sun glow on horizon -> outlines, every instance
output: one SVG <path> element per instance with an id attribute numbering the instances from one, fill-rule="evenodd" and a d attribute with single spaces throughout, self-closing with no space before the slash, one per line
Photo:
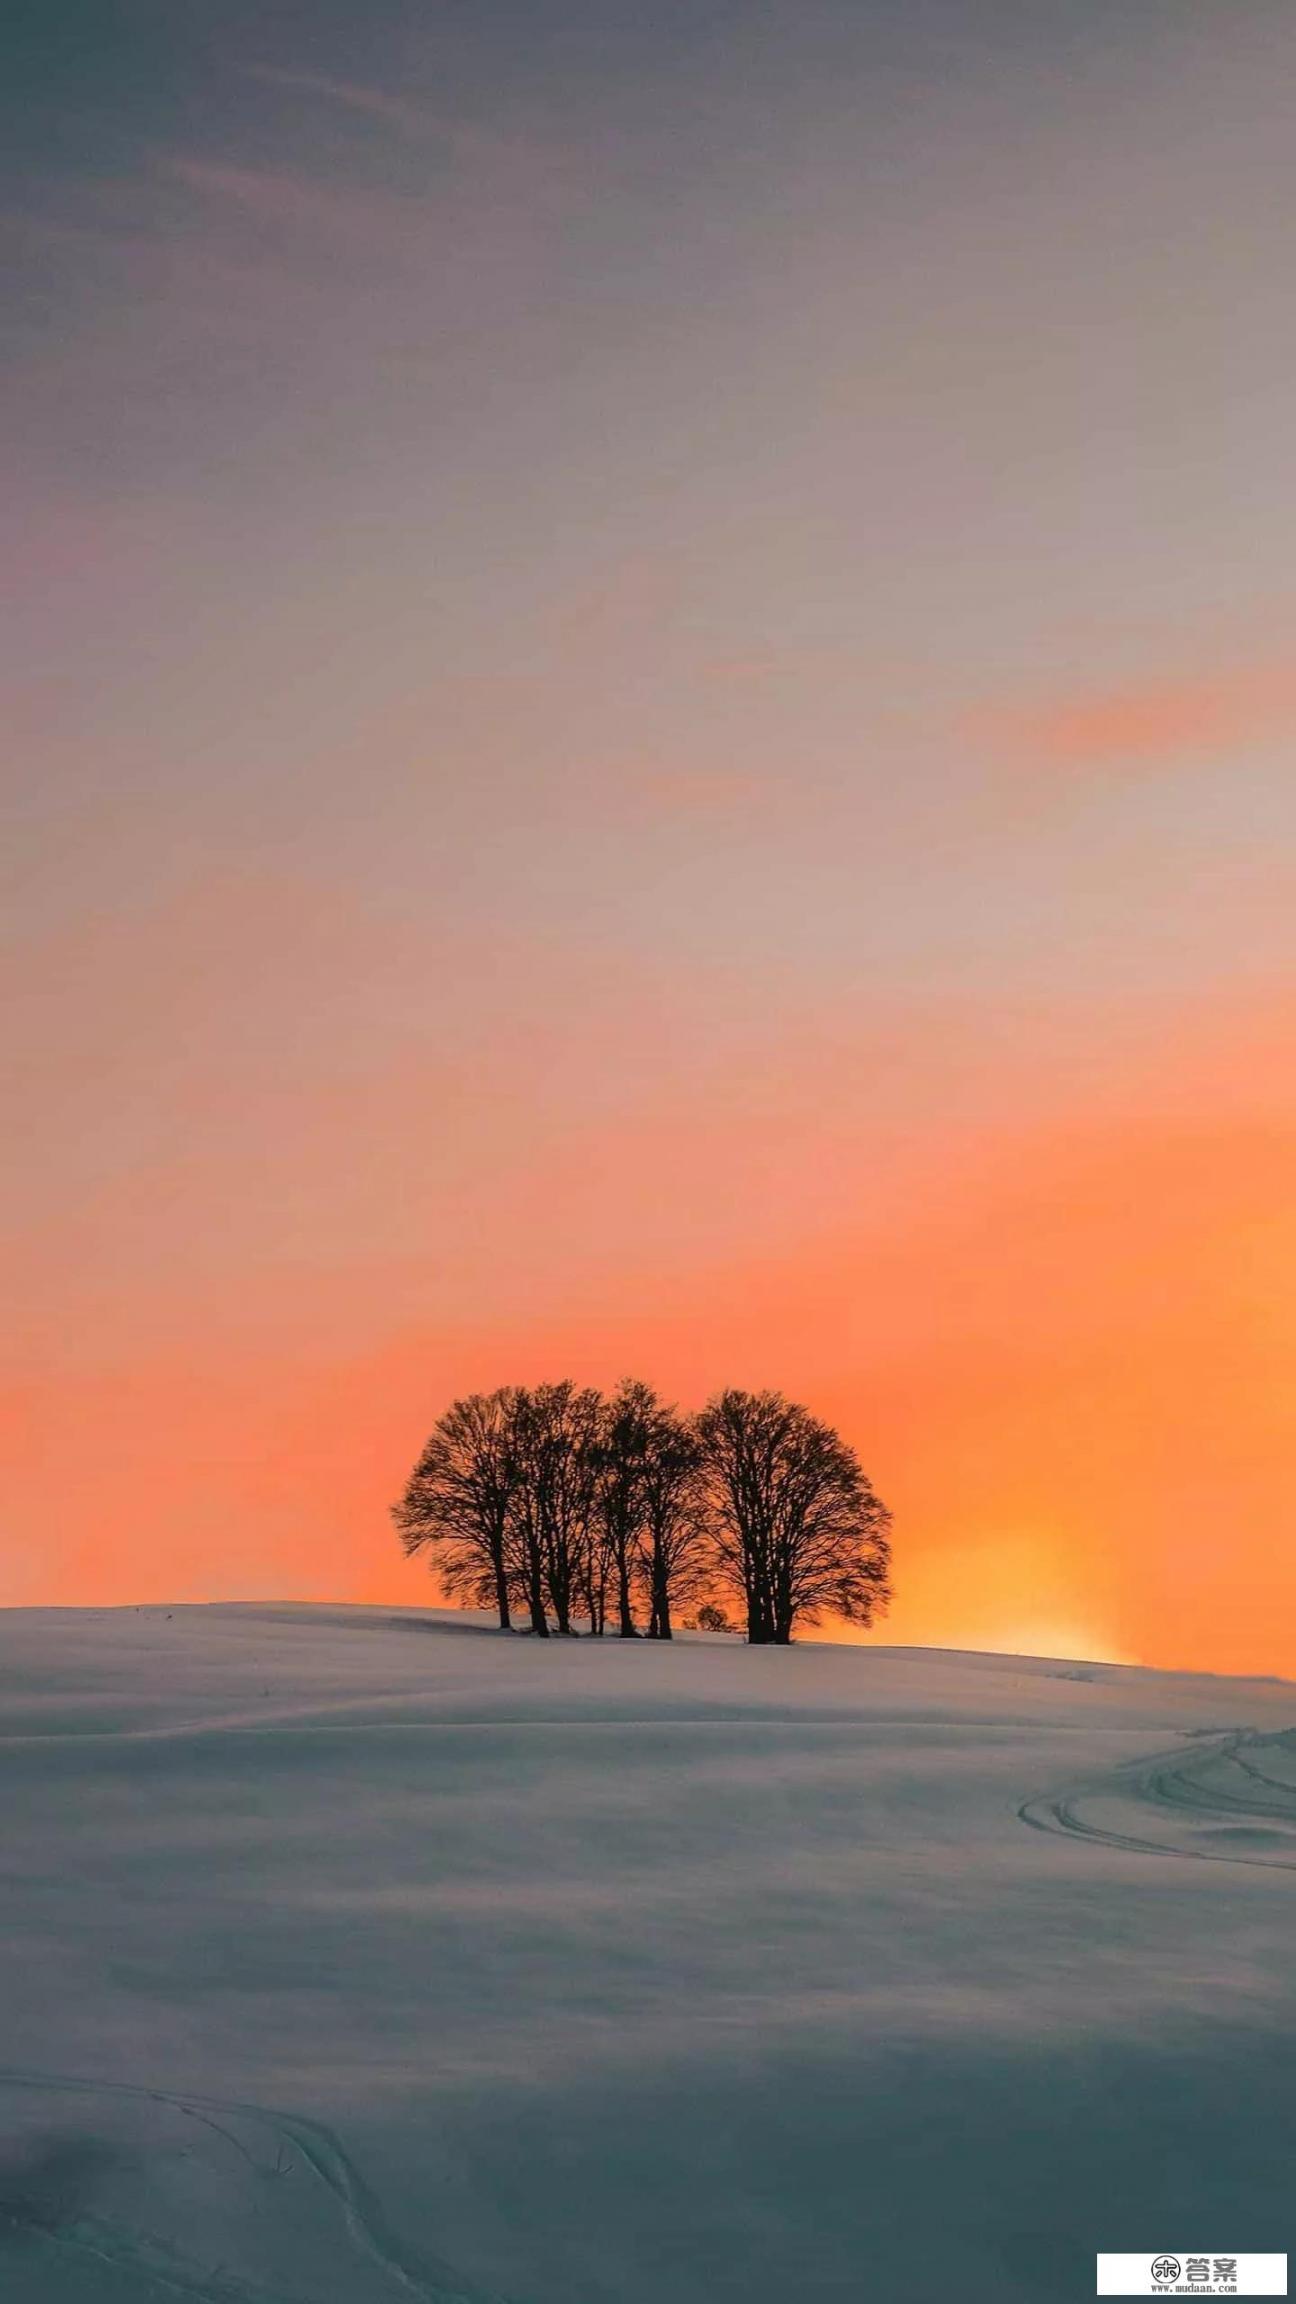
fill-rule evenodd
<path id="1" fill-rule="evenodd" d="M 1059 1625 L 1022 1625 L 1006 1628 L 995 1636 L 981 1635 L 960 1644 L 971 1652 L 1119 1665 L 1134 1665 L 1140 1660 L 1108 1644 L 1101 1636 L 1078 1627 Z"/>
<path id="2" fill-rule="evenodd" d="M 1061 1661 L 1134 1666 L 1145 1660 L 1121 1648 L 1104 1633 L 1072 1621 L 1024 1620 L 988 1627 L 983 1624 L 963 1630 L 947 1621 L 920 1637 L 893 1638 L 886 1619 L 865 1631 L 821 1624 L 805 1637 L 841 1644 L 912 1648 L 925 1651 L 1031 1657 Z"/>

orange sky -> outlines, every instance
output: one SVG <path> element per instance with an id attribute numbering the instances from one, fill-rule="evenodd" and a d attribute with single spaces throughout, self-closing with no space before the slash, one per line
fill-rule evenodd
<path id="1" fill-rule="evenodd" d="M 208 1280 L 202 1318 L 154 1272 L 148 1314 L 135 1299 L 111 1357 L 49 1338 L 50 1368 L 13 1374 L 9 1400 L 20 1499 L 33 1537 L 9 1553 L 9 1600 L 283 1595 L 426 1600 L 426 1574 L 399 1561 L 384 1516 L 430 1419 L 454 1390 L 563 1371 L 604 1383 L 637 1369 L 688 1403 L 720 1379 L 786 1385 L 842 1424 L 897 1514 L 898 1598 L 884 1635 L 902 1640 L 1015 1646 L 1238 1671 L 1296 1671 L 1296 1569 L 1289 1539 L 1296 1230 L 1291 1202 L 1290 1018 L 1223 1017 L 1184 1048 L 1137 1049 L 1078 1097 L 1019 1123 L 917 1124 L 881 1156 L 855 1113 L 836 1130 L 802 1078 L 764 1083 L 776 1127 L 759 1134 L 748 1079 L 707 1110 L 643 1111 L 593 1125 L 586 1117 L 500 1188 L 490 1211 L 495 1302 L 479 1318 L 413 1319 L 410 1282 L 436 1273 L 433 1246 L 413 1274 L 281 1266 L 240 1271 L 236 1312 Z M 186 1179 L 151 1176 L 145 1195 L 185 1194 Z M 63 1273 L 65 1307 L 81 1283 Z"/>
<path id="2" fill-rule="evenodd" d="M 125 11 L 110 44 L 30 56 L 7 211 L 24 297 L 0 384 L 15 579 L 0 661 L 9 744 L 3 1522 L 0 1603 L 274 1596 L 426 1599 L 385 1518 L 431 1421 L 454 1393 L 513 1379 L 646 1377 L 688 1406 L 722 1383 L 778 1384 L 841 1423 L 896 1516 L 897 1602 L 881 1636 L 1296 1674 L 1293 1153 L 1296 1149 L 1296 702 L 1287 503 L 1296 310 L 1285 296 L 1296 24 L 1244 7 L 1214 36 L 1173 8 L 1001 9 L 857 9 L 828 0 L 676 12 L 532 8 L 525 44 L 491 3 L 424 21 L 378 0 L 299 22 Z"/>

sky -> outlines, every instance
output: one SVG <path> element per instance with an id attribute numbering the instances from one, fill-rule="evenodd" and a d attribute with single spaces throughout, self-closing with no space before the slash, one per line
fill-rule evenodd
<path id="1" fill-rule="evenodd" d="M 896 1517 L 897 1601 L 878 1637 L 1296 1676 L 1296 1161 L 1296 695 L 1291 528 L 1296 19 L 1282 0 L 451 0 L 22 1 L 8 16 L 0 215 L 9 283 L 0 395 L 8 579 L 0 658 L 6 726 L 3 1604 L 435 1595 L 386 1518 L 429 1426 L 454 1394 L 507 1381 L 642 1375 L 689 1407 L 723 1384 L 778 1385 L 840 1424 Z"/>

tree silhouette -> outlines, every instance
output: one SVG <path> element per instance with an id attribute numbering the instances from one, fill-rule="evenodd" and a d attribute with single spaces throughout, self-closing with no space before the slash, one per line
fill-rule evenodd
<path id="1" fill-rule="evenodd" d="M 515 1560 L 528 1600 L 533 1630 L 546 1630 L 543 1599 L 547 1596 L 559 1634 L 571 1634 L 573 1603 L 587 1580 L 587 1552 L 595 1516 L 599 1428 L 602 1404 L 598 1393 L 565 1380 L 518 1393 L 518 1430 L 522 1477 L 514 1500 Z"/>
<path id="2" fill-rule="evenodd" d="M 658 1639 L 673 1638 L 672 1606 L 693 1596 L 705 1576 L 707 1539 L 701 1482 L 702 1451 L 695 1431 L 671 1408 L 657 1405 L 648 1424 L 641 1477 L 641 1522 L 637 1547 L 639 1579 L 648 1601 L 648 1637 Z"/>
<path id="3" fill-rule="evenodd" d="M 621 1638 L 636 1637 L 635 1598 L 644 1603 L 649 1638 L 671 1639 L 675 1609 L 687 1600 L 711 1600 L 717 1580 L 742 1594 L 748 1642 L 787 1644 L 799 1620 L 815 1622 L 825 1611 L 866 1626 L 889 1604 L 890 1518 L 850 1448 L 830 1426 L 778 1392 L 722 1391 L 689 1421 L 640 1380 L 625 1380 L 611 1400 L 570 1380 L 460 1398 L 439 1418 L 393 1514 L 407 1556 L 427 1548 L 448 1596 L 477 1605 L 494 1602 L 502 1629 L 511 1629 L 513 1606 L 524 1606 L 534 1635 L 571 1634 L 574 1612 L 583 1609 L 593 1634 L 603 1634 L 611 1594 Z"/>
<path id="4" fill-rule="evenodd" d="M 813 1622 L 827 1609 L 860 1626 L 869 1624 L 889 1602 L 890 1516 L 872 1489 L 853 1451 L 832 1428 L 777 1392 L 726 1390 L 709 1402 L 695 1422 L 703 1456 L 707 1519 L 720 1570 L 744 1598 L 749 1643 L 789 1643 L 799 1616 Z"/>
<path id="5" fill-rule="evenodd" d="M 466 1603 L 497 1606 L 500 1628 L 510 1630 L 510 1537 L 523 1474 L 518 1425 L 519 1393 L 508 1386 L 488 1395 L 474 1394 L 453 1403 L 437 1422 L 393 1514 L 406 1555 L 432 1549 L 442 1585 L 448 1595 Z"/>
<path id="6" fill-rule="evenodd" d="M 618 1634 L 622 1639 L 637 1637 L 632 1602 L 638 1543 L 644 1519 L 646 1465 L 661 1407 L 653 1388 L 640 1380 L 626 1379 L 603 1407 L 595 1446 L 597 1478 L 595 1488 L 601 1559 L 615 1586 Z M 593 1597 L 590 1608 L 592 1630 L 602 1630 L 602 1608 L 596 1622 Z"/>
<path id="7" fill-rule="evenodd" d="M 515 1424 L 520 1478 L 511 1501 L 506 1534 L 508 1576 L 527 1611 L 531 1633 L 540 1638 L 550 1637 L 545 1594 L 546 1562 L 544 1528 L 536 1471 L 539 1449 L 532 1395 L 520 1389 L 516 1396 Z"/>

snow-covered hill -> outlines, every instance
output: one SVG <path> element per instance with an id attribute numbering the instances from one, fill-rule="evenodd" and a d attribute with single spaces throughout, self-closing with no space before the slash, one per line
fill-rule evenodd
<path id="1" fill-rule="evenodd" d="M 213 2304 L 835 2304 L 838 2299 L 1046 2304 L 1092 2295 L 1097 2249 L 1290 2248 L 1296 2085 L 1296 1687 L 1029 1659 L 828 1646 L 754 1652 L 721 1638 L 668 1648 L 512 1640 L 434 1613 L 260 1606 L 0 1616 L 0 1729 L 4 1778 L 0 2084 L 0 2292 L 9 2304 L 144 2304 L 181 2295 Z"/>

